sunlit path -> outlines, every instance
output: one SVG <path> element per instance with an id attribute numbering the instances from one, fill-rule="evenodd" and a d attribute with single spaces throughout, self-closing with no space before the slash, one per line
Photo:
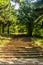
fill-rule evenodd
<path id="1" fill-rule="evenodd" d="M 6 65 L 43 65 L 43 59 L 36 59 L 34 58 L 32 59 L 33 58 L 29 59 L 31 58 L 27 59 L 19 59 L 15 58 L 14 60 L 14 58 L 10 59 L 6 59 L 2 58 L 2 60 L 0 57 L 0 64 L 3 65 L 3 64 Z"/>
<path id="2" fill-rule="evenodd" d="M 4 48 L 7 50 L 4 50 L 0 49 L 0 64 L 3 65 L 3 64 L 6 65 L 11 65 L 9 64 L 14 65 L 43 65 L 43 53 L 38 52 L 37 50 L 33 48 L 23 47 L 19 47 L 16 49 L 11 49 L 11 48 L 10 46 L 10 50 L 6 47 Z M 3 46 L 2 48 L 4 49 Z"/>
<path id="3" fill-rule="evenodd" d="M 0 38 L 3 42 L 3 39 L 6 40 L 9 40 L 9 42 L 7 41 L 7 43 L 4 43 L 0 45 L 0 64 L 3 65 L 3 64 L 6 65 L 11 65 L 9 64 L 16 65 L 27 65 L 25 64 L 30 65 L 43 65 L 43 49 L 39 47 L 40 48 L 32 46 L 33 42 L 31 38 L 27 37 L 19 37 L 21 38 L 17 37 L 12 39 L 13 38 L 9 39 L 11 38 L 2 37 Z M 40 50 L 39 51 L 39 49 L 40 49 Z"/>

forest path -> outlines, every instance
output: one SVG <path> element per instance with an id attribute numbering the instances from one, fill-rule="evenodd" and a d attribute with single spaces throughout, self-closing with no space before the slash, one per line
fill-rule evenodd
<path id="1" fill-rule="evenodd" d="M 22 37 L 24 38 L 20 37 L 15 38 L 9 40 L 11 41 L 1 46 L 0 44 L 0 64 L 8 65 L 9 64 L 19 65 L 23 65 L 27 64 L 28 65 L 33 65 L 31 64 L 36 65 L 34 64 L 39 65 L 37 64 L 41 65 L 43 65 L 43 50 L 41 51 L 42 50 L 39 51 L 40 48 L 36 48 L 32 47 L 33 42 L 31 38 L 27 37 Z M 39 61 L 41 63 L 39 64 Z M 32 60 L 32 58 L 33 58 L 33 59 Z"/>

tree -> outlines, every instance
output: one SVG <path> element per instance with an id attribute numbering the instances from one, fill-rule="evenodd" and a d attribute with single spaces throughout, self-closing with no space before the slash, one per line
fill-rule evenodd
<path id="1" fill-rule="evenodd" d="M 3 0 L 5 2 L 3 5 L 1 5 L 1 10 L 0 11 L 1 14 L 0 16 L 1 16 L 0 21 L 2 25 L 2 33 L 4 33 L 4 28 L 7 26 L 8 28 L 7 32 L 8 32 L 9 35 L 9 28 L 15 22 L 15 19 L 14 18 L 15 18 L 15 14 L 14 13 L 15 13 L 14 10 L 12 8 L 10 3 L 9 0 L 7 0 L 7 1 L 5 0 L 5 1 Z M 1 2 L 1 4 L 3 3 Z M 6 2 L 8 2 L 6 3 Z"/>
<path id="2" fill-rule="evenodd" d="M 34 11 L 36 15 L 35 17 L 34 24 L 34 34 L 39 36 L 43 36 L 43 27 L 42 29 L 43 21 L 43 4 L 42 0 L 39 1 L 35 4 L 33 5 L 35 6 Z"/>
<path id="3" fill-rule="evenodd" d="M 19 11 L 18 9 L 19 14 L 18 15 L 18 19 L 21 21 L 19 22 L 25 25 L 26 25 L 27 30 L 28 28 L 28 33 L 26 33 L 30 36 L 32 36 L 33 26 L 34 22 L 33 24 L 33 17 L 31 16 L 33 16 L 32 12 L 33 12 L 32 6 L 31 5 L 33 4 L 29 4 L 24 2 L 21 4 Z"/>
<path id="4" fill-rule="evenodd" d="M 6 20 L 5 22 L 5 15 L 4 17 L 5 13 L 5 9 L 8 10 L 9 2 L 8 0 L 7 1 L 5 0 L 0 0 L 0 17 L 1 17 L 0 21 L 2 25 L 2 33 L 4 33 L 4 28 Z"/>

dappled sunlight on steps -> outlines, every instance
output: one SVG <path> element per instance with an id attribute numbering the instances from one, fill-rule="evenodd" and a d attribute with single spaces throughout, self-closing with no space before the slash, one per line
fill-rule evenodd
<path id="1" fill-rule="evenodd" d="M 13 47 L 8 48 L 4 47 L 1 48 L 0 46 L 0 58 L 38 58 L 43 57 L 43 52 L 39 51 L 35 48 L 22 47 L 18 47 L 13 49 L 10 49 Z"/>
<path id="2" fill-rule="evenodd" d="M 3 59 L 0 60 L 0 64 L 3 65 L 43 65 L 43 59 L 36 59 L 34 58 L 32 59 L 33 58 L 29 59 L 31 58 L 27 59 L 13 59 L 15 58 L 11 59 L 7 59 L 7 60 L 3 58 Z"/>
<path id="3" fill-rule="evenodd" d="M 36 48 L 32 48 L 26 47 L 23 46 L 12 49 L 11 47 L 9 48 L 5 46 L 6 47 L 0 47 L 0 64 L 3 65 L 43 65 L 43 53 L 39 52 Z"/>

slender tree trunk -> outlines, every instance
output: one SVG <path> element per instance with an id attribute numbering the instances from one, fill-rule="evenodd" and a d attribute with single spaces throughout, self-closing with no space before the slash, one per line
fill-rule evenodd
<path id="1" fill-rule="evenodd" d="M 28 36 L 32 36 L 32 30 L 28 30 Z"/>
<path id="2" fill-rule="evenodd" d="M 1 33 L 1 22 L 0 24 L 0 35 Z"/>
<path id="3" fill-rule="evenodd" d="M 7 31 L 9 35 L 9 23 L 8 25 L 8 31 Z"/>
<path id="4" fill-rule="evenodd" d="M 4 22 L 2 25 L 2 33 L 4 33 Z"/>
<path id="5" fill-rule="evenodd" d="M 28 36 L 32 36 L 33 28 L 32 24 L 28 24 L 30 25 L 27 25 L 28 33 L 27 32 Z"/>

